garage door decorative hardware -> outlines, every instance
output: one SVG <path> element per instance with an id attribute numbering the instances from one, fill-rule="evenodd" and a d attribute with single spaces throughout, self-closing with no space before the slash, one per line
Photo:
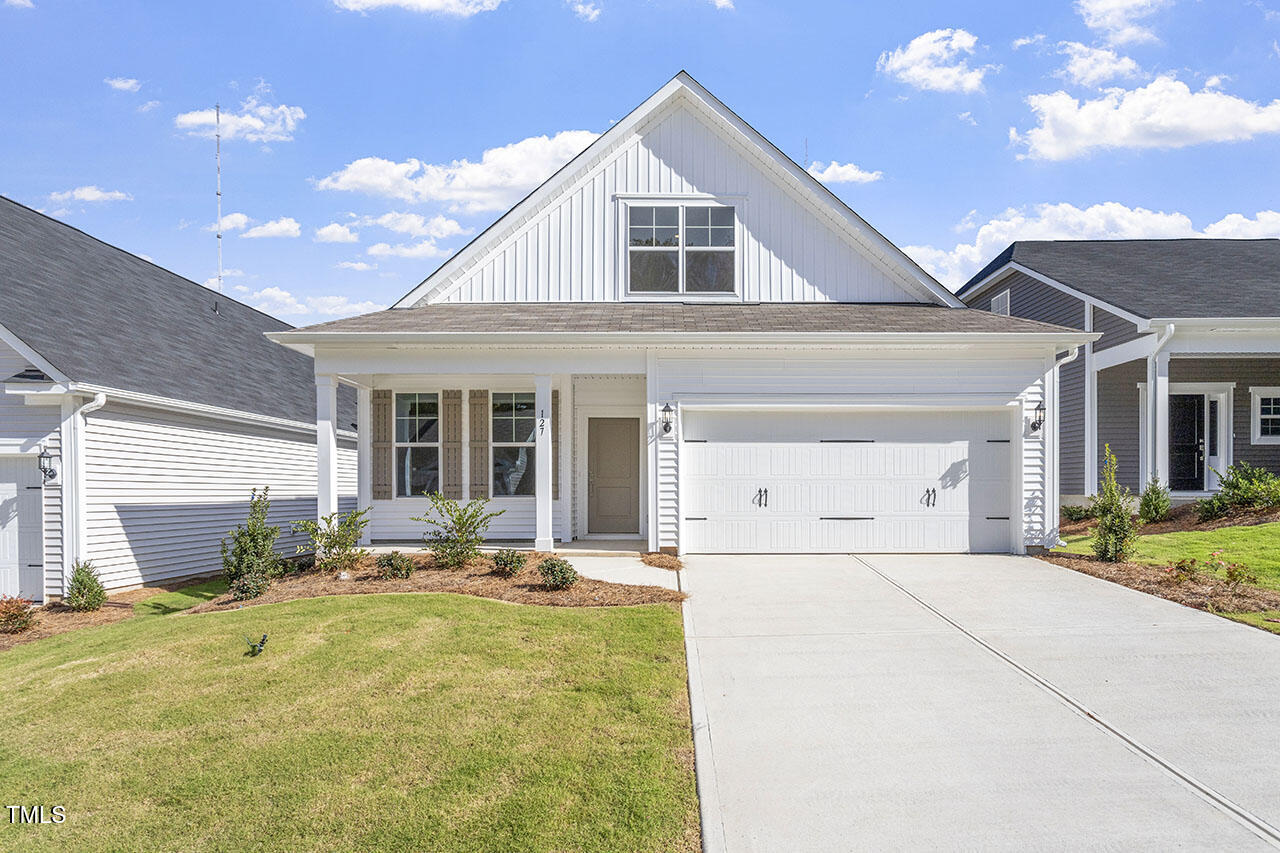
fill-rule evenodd
<path id="1" fill-rule="evenodd" d="M 1010 439 L 988 439 L 986 443 L 1010 443 Z"/>
<path id="2" fill-rule="evenodd" d="M 1010 516 L 987 516 L 985 520 L 1010 520 Z"/>
<path id="3" fill-rule="evenodd" d="M 707 439 L 684 439 L 685 443 L 707 443 Z"/>
<path id="4" fill-rule="evenodd" d="M 875 443 L 875 439 L 842 438 L 840 439 L 820 439 L 819 443 Z"/>
<path id="5" fill-rule="evenodd" d="M 921 502 L 927 507 L 931 507 L 936 506 L 937 496 L 936 488 L 927 488 Z"/>
<path id="6" fill-rule="evenodd" d="M 760 488 L 752 500 L 752 504 L 758 507 L 763 508 L 768 506 L 768 488 Z"/>
<path id="7" fill-rule="evenodd" d="M 41 490 L 44 488 L 41 486 L 27 486 L 23 487 L 28 490 Z"/>
<path id="8" fill-rule="evenodd" d="M 864 517 L 846 516 L 826 517 L 819 517 L 823 521 L 872 521 L 876 519 L 873 517 Z"/>
<path id="9" fill-rule="evenodd" d="M 706 521 L 708 517 L 685 517 L 685 521 Z"/>

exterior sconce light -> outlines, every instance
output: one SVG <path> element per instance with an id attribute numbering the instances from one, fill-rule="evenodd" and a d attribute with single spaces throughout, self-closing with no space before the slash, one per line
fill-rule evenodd
<path id="1" fill-rule="evenodd" d="M 661 422 L 663 435 L 670 434 L 673 428 L 673 418 L 674 412 L 670 403 L 666 403 L 661 411 Z"/>
<path id="2" fill-rule="evenodd" d="M 46 483 L 56 478 L 57 473 L 52 463 L 54 458 L 45 445 L 41 445 L 38 457 L 38 461 L 39 469 Z"/>
<path id="3" fill-rule="evenodd" d="M 1033 432 L 1038 432 L 1044 426 L 1046 415 L 1046 410 L 1043 400 L 1037 404 L 1034 413 L 1034 417 L 1029 429 Z"/>

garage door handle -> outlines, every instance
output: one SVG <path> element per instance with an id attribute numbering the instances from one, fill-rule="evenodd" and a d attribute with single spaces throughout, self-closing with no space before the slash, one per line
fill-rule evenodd
<path id="1" fill-rule="evenodd" d="M 768 490 L 766 487 L 763 491 L 763 506 L 766 507 L 768 506 Z"/>
<path id="2" fill-rule="evenodd" d="M 820 520 L 825 521 L 868 521 L 875 520 L 874 517 L 820 517 Z"/>

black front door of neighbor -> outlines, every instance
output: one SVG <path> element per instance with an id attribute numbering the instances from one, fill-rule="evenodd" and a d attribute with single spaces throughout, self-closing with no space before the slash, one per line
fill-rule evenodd
<path id="1" fill-rule="evenodd" d="M 1174 394 L 1169 396 L 1169 453 L 1170 489 L 1177 491 L 1199 491 L 1204 489 L 1205 438 L 1205 399 L 1204 395 Z"/>

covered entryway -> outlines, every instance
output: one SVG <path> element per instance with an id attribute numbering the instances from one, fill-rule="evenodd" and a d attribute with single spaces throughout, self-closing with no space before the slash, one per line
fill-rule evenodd
<path id="1" fill-rule="evenodd" d="M 588 534 L 636 534 L 639 529 L 640 464 L 639 443 L 640 428 L 638 418 L 594 417 L 588 419 L 588 489 Z"/>
<path id="2" fill-rule="evenodd" d="M 997 552 L 1011 551 L 1014 511 L 1012 421 L 1010 410 L 785 410 L 705 409 L 686 413 L 681 458 L 681 534 L 685 552 L 699 553 Z"/>
<path id="3" fill-rule="evenodd" d="M 35 459 L 29 456 L 0 456 L 0 595 L 15 596 L 37 601 L 43 599 L 42 479 Z"/>

